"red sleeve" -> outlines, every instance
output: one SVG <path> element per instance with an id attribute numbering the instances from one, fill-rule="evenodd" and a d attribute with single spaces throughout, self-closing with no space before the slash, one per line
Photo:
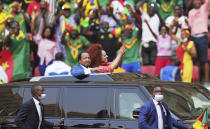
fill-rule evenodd
<path id="1" fill-rule="evenodd" d="M 38 3 L 34 2 L 30 3 L 27 9 L 27 14 L 30 15 L 31 15 L 34 10 L 34 7 L 37 6 L 37 11 L 40 11 L 40 5 Z"/>

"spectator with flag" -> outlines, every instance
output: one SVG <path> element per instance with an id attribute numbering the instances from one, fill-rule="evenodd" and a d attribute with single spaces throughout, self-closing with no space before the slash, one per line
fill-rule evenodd
<path id="1" fill-rule="evenodd" d="M 16 21 L 15 21 L 11 23 L 11 26 L 9 34 L 5 39 L 4 42 L 9 48 L 9 50 L 4 50 L 2 51 L 0 56 L 2 56 L 2 57 L 0 61 L 2 66 L 5 67 L 5 72 L 7 73 L 8 77 L 8 82 L 20 80 L 30 77 L 30 42 L 28 41 L 31 41 L 29 37 L 23 33 L 23 32 L 20 28 L 19 23 Z"/>
<path id="2" fill-rule="evenodd" d="M 193 62 L 192 57 L 196 57 L 197 55 L 196 49 L 193 41 L 190 40 L 190 34 L 189 30 L 185 29 L 182 30 L 181 35 L 181 39 L 178 38 L 172 31 L 172 29 L 175 24 L 178 20 L 176 17 L 170 27 L 169 33 L 170 33 L 172 39 L 176 41 L 178 45 L 178 47 L 176 51 L 176 55 L 177 55 L 179 59 L 181 64 L 180 69 L 181 69 L 181 73 L 182 81 L 185 82 L 192 82 L 193 68 Z"/>

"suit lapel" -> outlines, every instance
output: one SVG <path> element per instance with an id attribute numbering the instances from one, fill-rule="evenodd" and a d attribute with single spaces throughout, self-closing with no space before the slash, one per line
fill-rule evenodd
<path id="1" fill-rule="evenodd" d="M 39 120 L 39 117 L 37 109 L 34 101 L 32 97 L 31 102 L 32 100 L 33 110 L 34 110 L 37 117 Z"/>
<path id="2" fill-rule="evenodd" d="M 152 113 L 155 115 L 155 119 L 156 127 L 158 127 L 158 117 L 156 108 L 154 103 L 152 99 L 151 102 Z"/>

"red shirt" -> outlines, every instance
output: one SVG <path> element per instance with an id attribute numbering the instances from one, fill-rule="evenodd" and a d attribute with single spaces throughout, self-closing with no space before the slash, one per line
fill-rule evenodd
<path id="1" fill-rule="evenodd" d="M 40 11 L 40 6 L 38 2 L 37 1 L 33 1 L 35 2 L 30 3 L 27 9 L 27 14 L 29 15 L 33 14 L 32 13 L 35 9 L 35 7 L 37 11 Z M 47 1 L 47 10 L 49 13 L 49 4 Z"/>
<path id="2" fill-rule="evenodd" d="M 105 63 L 100 63 L 102 64 L 98 67 L 100 68 L 104 68 L 96 73 L 99 73 L 112 72 L 113 70 L 113 68 L 112 70 L 110 66 L 112 62 L 103 62 Z"/>

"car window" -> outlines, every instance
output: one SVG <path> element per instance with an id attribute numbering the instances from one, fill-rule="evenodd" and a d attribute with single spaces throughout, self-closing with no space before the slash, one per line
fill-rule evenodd
<path id="1" fill-rule="evenodd" d="M 56 117 L 60 116 L 61 112 L 61 108 L 57 101 L 58 101 L 59 97 L 59 93 L 60 89 L 58 88 L 45 88 L 46 96 L 46 98 L 41 101 L 44 106 L 44 109 L 45 117 Z M 25 92 L 23 101 L 25 102 L 32 98 L 31 93 L 31 88 L 25 88 Z"/>
<path id="2" fill-rule="evenodd" d="M 196 119 L 201 113 L 203 108 L 209 107 L 210 103 L 210 100 L 201 92 L 196 88 L 194 87 L 184 87 L 178 86 L 180 87 L 164 87 L 163 90 L 164 96 L 164 100 L 162 101 L 166 102 L 170 110 L 181 119 Z M 148 88 L 150 92 L 152 92 L 152 88 Z M 208 113 L 208 116 L 210 117 L 210 113 Z M 207 109 L 209 110 L 208 112 L 210 111 L 210 108 Z"/>
<path id="3" fill-rule="evenodd" d="M 19 108 L 20 108 L 22 104 L 23 94 L 23 90 L 20 88 L 1 88 L 0 91 L 1 91 L 0 94 L 0 116 L 16 116 L 17 113 Z"/>
<path id="4" fill-rule="evenodd" d="M 65 90 L 64 88 L 63 101 L 63 105 L 65 116 L 69 118 L 107 118 L 109 117 L 108 106 L 107 108 L 108 98 L 108 89 L 106 88 L 66 88 Z"/>
<path id="5" fill-rule="evenodd" d="M 116 97 L 117 101 L 116 99 L 117 107 L 116 105 L 117 109 L 117 118 L 122 119 L 134 119 L 132 115 L 134 110 L 141 107 L 144 103 L 144 99 L 140 96 L 139 96 L 140 94 L 137 89 L 118 89 Z"/>

